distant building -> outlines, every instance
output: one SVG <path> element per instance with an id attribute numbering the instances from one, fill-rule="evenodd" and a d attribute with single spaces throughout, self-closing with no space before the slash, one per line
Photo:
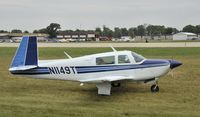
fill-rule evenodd
<path id="1" fill-rule="evenodd" d="M 74 41 L 96 41 L 97 35 L 94 31 L 60 31 L 59 33 L 58 31 L 57 39 L 61 40 L 65 39 L 65 40 L 73 42 Z"/>
<path id="2" fill-rule="evenodd" d="M 121 41 L 127 42 L 132 41 L 134 41 L 134 39 L 129 36 L 122 36 L 120 40 Z"/>
<path id="3" fill-rule="evenodd" d="M 181 32 L 173 35 L 173 40 L 193 40 L 198 39 L 198 38 L 197 34 L 186 32 Z"/>
<path id="4" fill-rule="evenodd" d="M 99 39 L 99 41 L 112 41 L 112 38 L 110 37 L 105 36 L 101 36 L 97 39 Z"/>
<path id="5" fill-rule="evenodd" d="M 35 34 L 27 33 L 29 34 L 25 33 L 0 33 L 0 42 L 20 42 L 23 36 L 37 36 L 38 41 L 40 42 L 44 42 L 48 41 L 48 35 L 47 34 L 43 34 L 37 33 L 39 34 Z"/>
<path id="6" fill-rule="evenodd" d="M 11 40 L 14 42 L 20 42 L 22 38 L 22 36 L 14 36 L 10 38 L 12 39 Z"/>
<path id="7" fill-rule="evenodd" d="M 44 36 L 37 36 L 38 43 L 39 42 L 47 42 L 48 40 L 48 38 Z M 20 42 L 22 38 L 22 36 L 15 36 L 11 37 L 12 42 Z"/>
<path id="8" fill-rule="evenodd" d="M 0 33 L 0 42 L 11 42 L 10 38 L 9 33 Z"/>

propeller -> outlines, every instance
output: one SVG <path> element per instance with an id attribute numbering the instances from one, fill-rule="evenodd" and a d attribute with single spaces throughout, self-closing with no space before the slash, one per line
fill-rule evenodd
<path id="1" fill-rule="evenodd" d="M 173 56 L 171 60 L 169 60 L 170 64 L 170 69 L 171 67 L 170 73 L 173 78 L 174 76 L 173 69 L 181 65 L 182 65 L 182 63 L 178 61 L 173 59 Z"/>
<path id="2" fill-rule="evenodd" d="M 173 69 L 170 69 L 170 74 L 172 78 L 174 78 L 174 74 Z M 174 59 L 173 55 L 171 58 L 172 62 Z"/>
<path id="3" fill-rule="evenodd" d="M 169 73 L 170 74 L 173 79 L 174 77 L 174 73 L 172 69 L 171 69 Z"/>

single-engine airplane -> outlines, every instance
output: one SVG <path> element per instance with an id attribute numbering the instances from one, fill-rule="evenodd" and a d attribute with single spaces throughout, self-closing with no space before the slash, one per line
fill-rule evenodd
<path id="1" fill-rule="evenodd" d="M 66 56 L 68 56 L 68 59 L 48 60 L 38 60 L 37 39 L 35 36 L 27 36 L 23 37 L 19 46 L 16 52 L 9 70 L 12 74 L 17 75 L 21 75 L 29 77 L 45 79 L 53 79 L 64 80 L 77 81 L 81 83 L 80 85 L 83 85 L 83 83 L 95 83 L 98 90 L 98 94 L 103 95 L 111 95 L 111 86 L 115 87 L 120 86 L 120 83 L 124 81 L 137 81 L 147 83 L 152 83 L 151 90 L 153 92 L 158 92 L 159 88 L 157 82 L 160 77 L 168 73 L 171 70 L 183 64 L 178 61 L 174 60 L 152 59 L 147 59 L 140 55 L 134 52 L 130 51 L 118 51 L 111 47 L 113 51 L 112 52 L 108 52 L 96 54 L 88 55 L 80 57 L 73 58 L 65 52 Z"/>

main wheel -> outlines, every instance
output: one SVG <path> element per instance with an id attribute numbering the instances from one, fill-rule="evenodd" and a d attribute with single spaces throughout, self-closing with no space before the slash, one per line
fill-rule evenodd
<path id="1" fill-rule="evenodd" d="M 157 85 L 152 85 L 151 88 L 151 92 L 159 92 L 159 86 Z"/>

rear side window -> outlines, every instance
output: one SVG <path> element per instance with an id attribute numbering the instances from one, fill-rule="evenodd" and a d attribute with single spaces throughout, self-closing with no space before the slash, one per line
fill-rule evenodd
<path id="1" fill-rule="evenodd" d="M 121 64 L 126 63 L 130 63 L 130 61 L 127 55 L 119 55 L 118 58 L 118 63 Z"/>
<path id="2" fill-rule="evenodd" d="M 100 57 L 96 58 L 96 65 L 102 65 L 111 64 L 115 64 L 115 56 L 108 56 L 104 57 Z"/>

